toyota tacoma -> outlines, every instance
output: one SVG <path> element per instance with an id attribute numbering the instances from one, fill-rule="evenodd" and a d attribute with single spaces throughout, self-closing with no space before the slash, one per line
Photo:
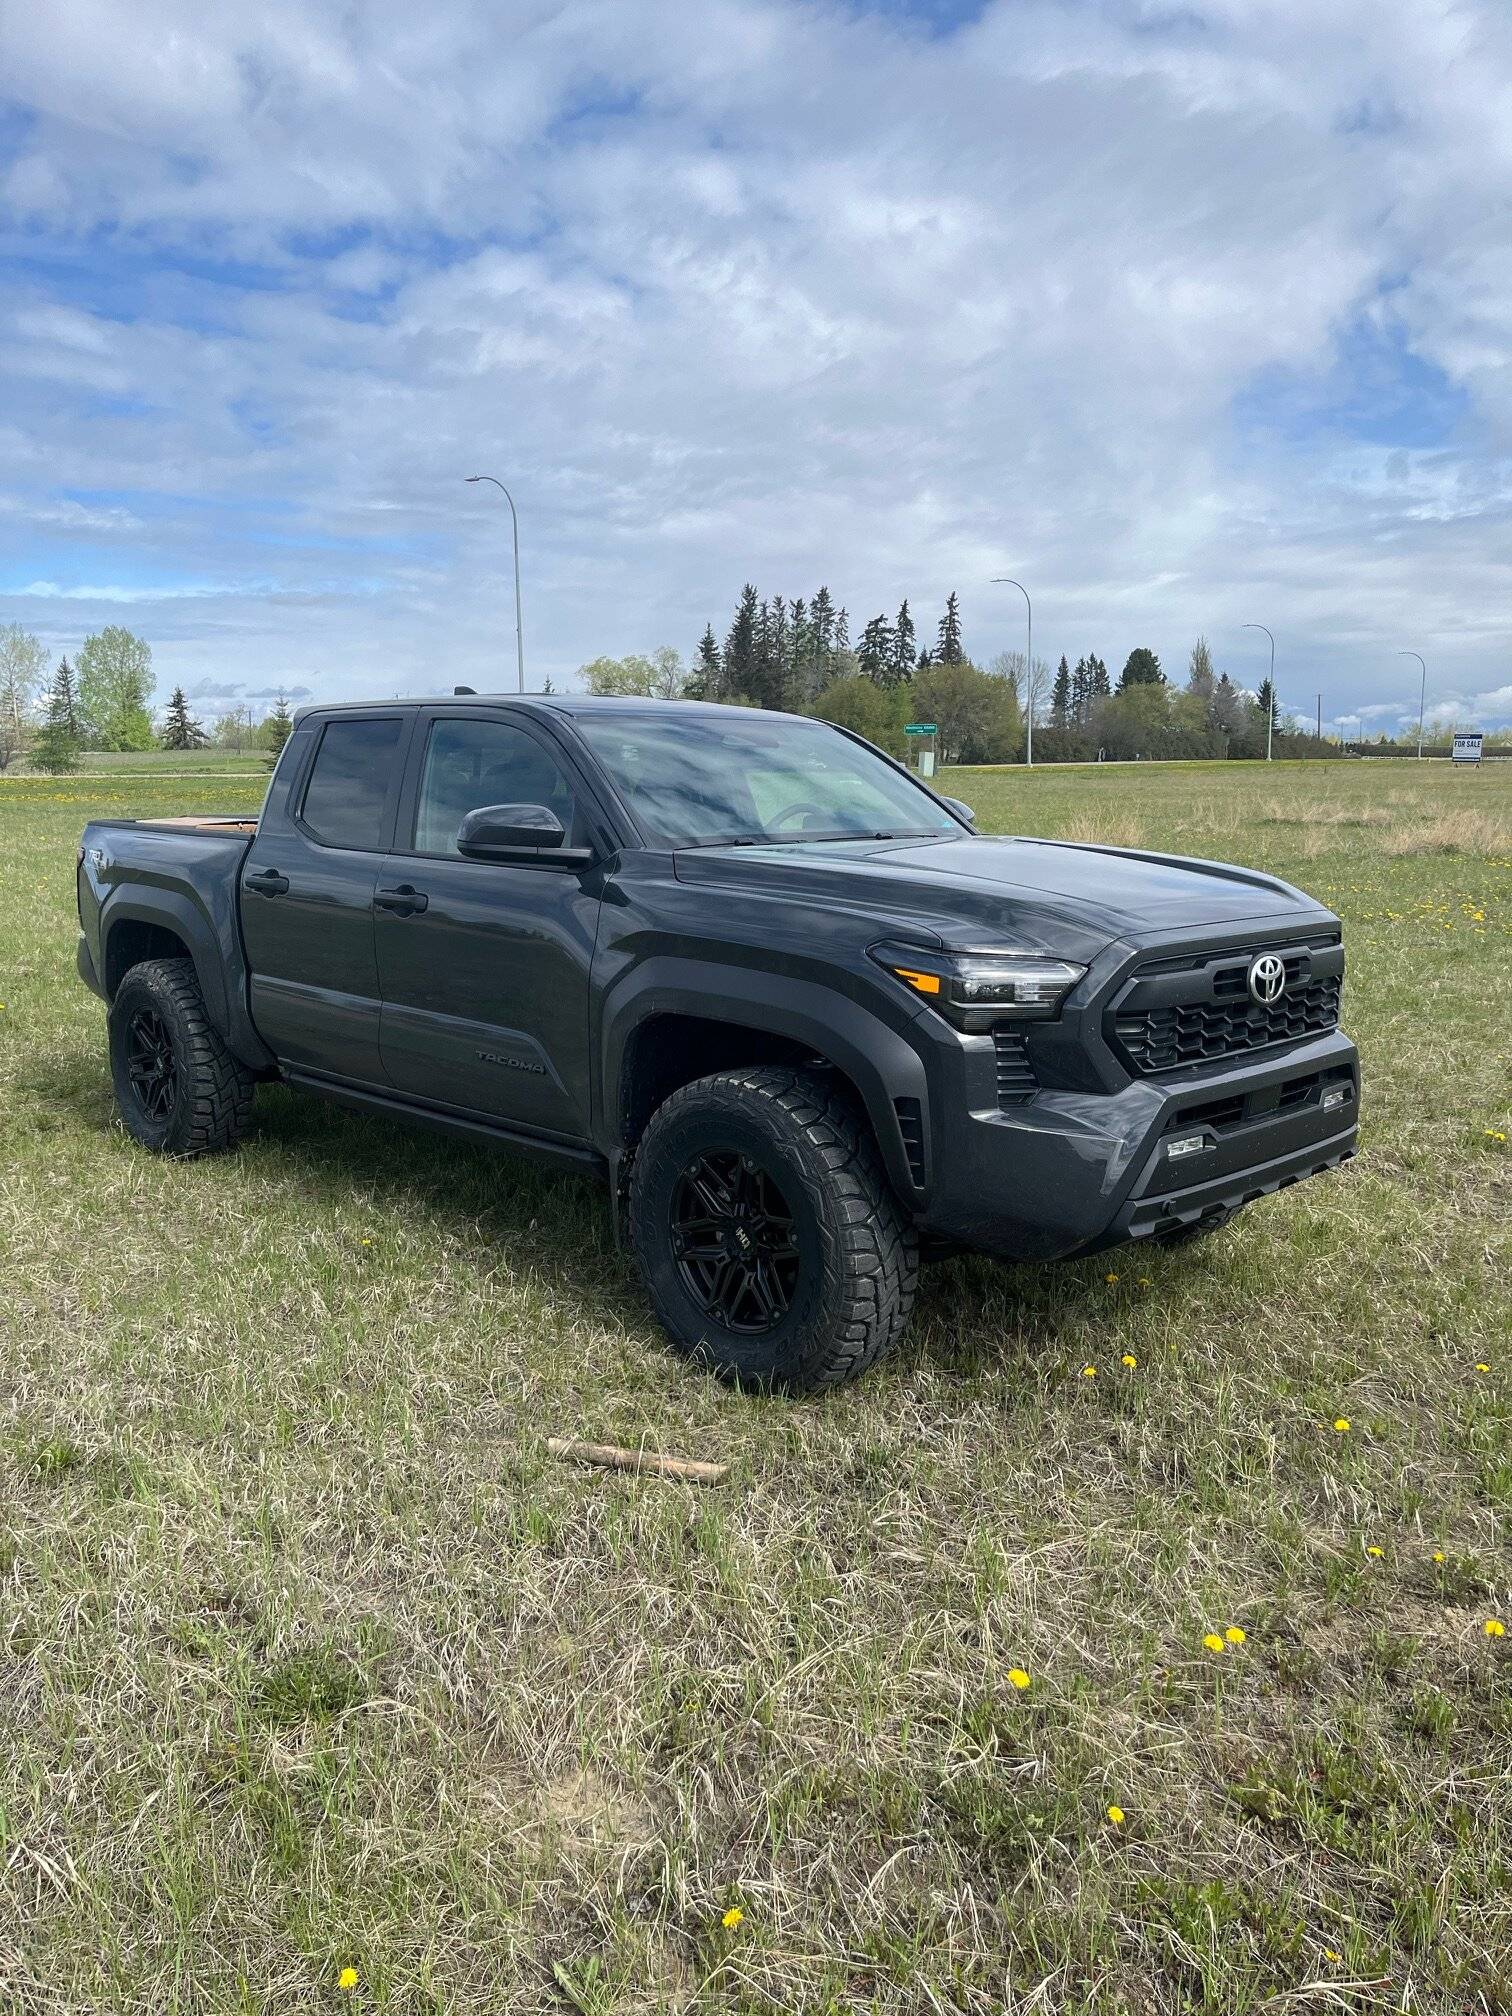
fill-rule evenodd
<path id="1" fill-rule="evenodd" d="M 297 717 L 259 817 L 92 821 L 78 851 L 79 973 L 107 1004 L 111 1071 L 124 1126 L 144 1147 L 181 1157 L 232 1147 L 264 1079 L 519 1150 L 605 1179 L 661 1322 L 678 1348 L 728 1379 L 798 1392 L 854 1377 L 897 1341 L 914 1301 L 920 1255 L 967 1249 L 1025 1261 L 1076 1259 L 1131 1240 L 1178 1245 L 1213 1231 L 1251 1201 L 1343 1163 L 1356 1148 L 1358 1054 L 1339 1026 L 1344 960 L 1339 919 L 1293 886 L 1246 868 L 1129 849 L 977 834 L 971 814 L 852 733 L 813 719 L 701 704 L 556 696 L 498 700 L 465 693 L 444 701 L 310 707 Z"/>

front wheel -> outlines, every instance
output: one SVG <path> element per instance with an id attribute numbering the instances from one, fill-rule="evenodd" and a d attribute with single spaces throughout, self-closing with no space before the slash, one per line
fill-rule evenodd
<path id="1" fill-rule="evenodd" d="M 227 1048 L 207 1016 L 192 962 L 187 959 L 147 961 L 130 969 L 115 993 L 109 1016 L 110 1059 L 115 1094 L 127 1132 L 141 1145 L 160 1153 L 184 1159 L 228 1148 L 236 1143 L 249 1116 L 255 1087 L 253 1078 Z"/>
<path id="2" fill-rule="evenodd" d="M 848 1103 L 817 1073 L 759 1066 L 700 1079 L 670 1096 L 652 1117 L 634 1159 L 630 1197 L 631 1238 L 658 1315 L 677 1348 L 729 1381 L 792 1392 L 820 1390 L 857 1377 L 898 1340 L 911 1312 L 917 1282 L 918 1242 L 889 1186 L 869 1129 Z"/>

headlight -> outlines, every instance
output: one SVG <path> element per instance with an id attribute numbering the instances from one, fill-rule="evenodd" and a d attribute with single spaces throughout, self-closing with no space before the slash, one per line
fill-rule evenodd
<path id="1" fill-rule="evenodd" d="M 980 1032 L 999 1019 L 1046 1020 L 1056 1015 L 1065 996 L 1087 970 L 1084 966 L 1027 954 L 1003 954 L 983 952 L 934 953 L 903 946 L 885 944 L 871 948 L 871 957 L 959 1028 Z"/>

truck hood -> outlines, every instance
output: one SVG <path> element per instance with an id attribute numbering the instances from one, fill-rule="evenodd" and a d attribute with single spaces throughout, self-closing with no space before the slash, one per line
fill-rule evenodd
<path id="1" fill-rule="evenodd" d="M 1233 865 L 1124 849 L 1031 839 L 964 835 L 956 838 L 724 846 L 682 850 L 675 856 L 675 872 L 682 881 L 719 884 L 754 895 L 766 894 L 907 921 L 911 938 L 932 933 L 943 944 L 1011 944 L 1083 959 L 1119 939 L 1248 922 L 1263 930 L 1314 927 L 1331 916 L 1304 893 L 1273 877 Z"/>

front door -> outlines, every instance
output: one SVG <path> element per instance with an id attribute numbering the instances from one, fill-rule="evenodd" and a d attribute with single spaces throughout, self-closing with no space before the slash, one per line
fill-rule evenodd
<path id="1" fill-rule="evenodd" d="M 466 860 L 455 849 L 463 815 L 481 805 L 542 804 L 557 812 L 572 845 L 584 829 L 584 809 L 559 756 L 533 726 L 482 711 L 464 714 L 449 709 L 422 717 L 398 834 L 376 897 L 376 939 L 382 1000 L 381 1049 L 385 1072 L 395 1088 L 432 1102 L 578 1141 L 589 1135 L 588 980 L 600 909 L 591 874 L 569 868 Z"/>
<path id="2" fill-rule="evenodd" d="M 379 992 L 373 906 L 399 793 L 408 722 L 403 713 L 335 714 L 317 728 L 313 761 L 297 767 L 285 803 L 267 808 L 241 870 L 241 920 L 249 970 L 252 1018 L 272 1053 L 285 1065 L 381 1086 L 384 1078 L 379 1041 Z"/>

